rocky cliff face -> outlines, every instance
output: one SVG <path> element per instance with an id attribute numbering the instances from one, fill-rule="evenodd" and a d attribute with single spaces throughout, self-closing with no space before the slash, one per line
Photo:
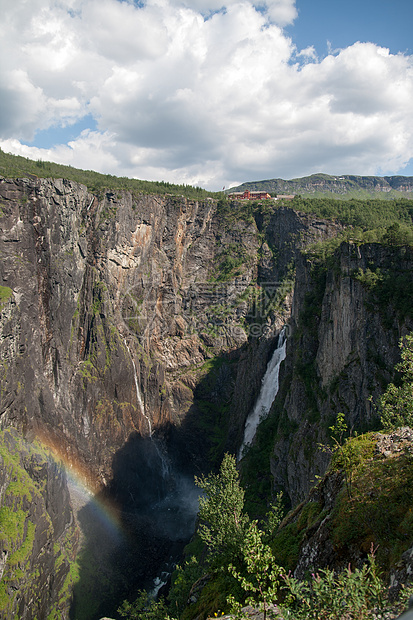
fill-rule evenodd
<path id="1" fill-rule="evenodd" d="M 14 425 L 30 436 L 38 435 L 65 454 L 70 463 L 81 464 L 91 481 L 102 485 L 110 478 L 113 456 L 133 432 L 145 435 L 171 425 L 192 431 L 191 421 L 206 415 L 223 396 L 227 409 L 221 422 L 232 436 L 236 436 L 256 392 L 275 337 L 289 313 L 289 303 L 279 299 L 277 307 L 258 308 L 256 317 L 251 315 L 251 302 L 261 281 L 270 282 L 277 290 L 297 245 L 335 234 L 337 226 L 300 216 L 288 208 L 275 211 L 267 223 L 257 222 L 248 214 L 221 210 L 214 201 L 197 202 L 174 197 L 134 196 L 126 192 L 95 197 L 85 187 L 68 181 L 34 180 L 2 181 L 0 185 L 1 217 L 1 277 L 4 290 L 10 291 L 2 306 L 2 393 L 1 426 Z M 251 322 L 257 332 L 248 336 Z"/>
<path id="2" fill-rule="evenodd" d="M 323 474 L 330 456 L 317 449 L 317 443 L 327 443 L 330 428 L 338 412 L 344 412 L 349 429 L 368 429 L 374 422 L 375 413 L 370 397 L 377 398 L 391 379 L 394 366 L 400 359 L 399 339 L 413 329 L 411 313 L 400 301 L 409 298 L 412 285 L 413 256 L 410 249 L 385 247 L 377 244 L 359 245 L 343 243 L 326 265 L 318 268 L 312 255 L 303 256 L 298 262 L 291 322 L 292 334 L 287 344 L 287 357 L 282 373 L 282 385 L 276 405 L 278 428 L 272 460 L 272 471 L 276 484 L 285 489 L 293 505 L 303 500 L 318 475 Z"/>
<path id="3" fill-rule="evenodd" d="M 170 446 L 176 460 L 193 470 L 202 470 L 219 461 L 225 448 L 237 449 L 241 442 L 245 420 L 259 392 L 262 377 L 280 330 L 291 314 L 292 275 L 298 247 L 336 234 L 340 227 L 283 207 L 261 217 L 242 207 L 209 200 L 201 202 L 170 196 L 146 196 L 120 192 L 94 196 L 83 186 L 64 180 L 1 180 L 0 185 L 0 364 L 0 428 L 14 428 L 29 445 L 38 437 L 93 489 L 109 488 L 121 505 L 142 503 L 138 497 L 141 468 L 147 466 L 147 446 L 139 440 L 155 435 Z M 39 617 L 59 605 L 62 578 L 67 577 L 68 565 L 63 563 L 54 588 L 49 581 L 57 555 L 44 553 L 40 570 L 34 558 L 30 570 L 38 579 L 32 590 L 39 593 Z M 48 544 L 55 548 L 71 520 L 67 491 L 64 482 L 57 502 L 64 507 L 63 521 L 48 528 Z M 10 571 L 10 554 L 6 545 L 2 565 L 9 588 L 25 589 Z M 33 509 L 24 518 L 40 532 L 49 517 Z M 21 617 L 31 618 L 25 593 L 16 604 Z M 36 471 L 22 463 L 29 479 L 36 479 Z M 162 454 L 155 445 L 151 452 L 162 466 Z M 52 594 L 44 600 L 45 583 Z M 46 511 L 56 509 L 48 498 Z M 33 548 L 45 545 L 40 538 Z M 9 501 L 7 512 L 16 510 Z M 11 455 L 9 443 L 4 454 Z"/>
<path id="4" fill-rule="evenodd" d="M 0 615 L 4 618 L 16 617 L 26 620 L 37 618 L 68 618 L 71 590 L 69 567 L 77 554 L 78 532 L 71 513 L 68 490 L 64 473 L 54 460 L 51 454 L 39 445 L 25 442 L 15 429 L 9 429 L 0 433 Z"/>

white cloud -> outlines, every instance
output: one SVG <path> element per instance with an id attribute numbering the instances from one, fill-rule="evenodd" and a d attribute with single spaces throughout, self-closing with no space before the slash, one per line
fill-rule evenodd
<path id="1" fill-rule="evenodd" d="M 371 43 L 358 43 L 318 60 L 313 47 L 297 50 L 281 28 L 296 18 L 295 0 L 269 0 L 255 4 L 247 0 L 190 0 L 149 0 L 141 7 L 131 1 L 105 0 L 32 0 L 29 5 L 23 0 L 16 0 L 1 11 L 4 16 L 0 25 L 0 53 L 9 60 L 0 71 L 0 147 L 26 155 L 116 174 L 199 184 L 218 189 L 233 182 L 279 176 L 289 178 L 322 170 L 331 173 L 355 173 L 396 172 L 413 156 L 413 57 L 390 54 L 388 50 Z M 90 113 L 98 120 L 98 131 L 83 132 L 76 140 L 44 151 L 21 145 L 20 141 L 31 141 L 36 131 L 58 124 L 63 126 L 75 122 Z"/>
<path id="2" fill-rule="evenodd" d="M 115 137 L 107 132 L 103 133 L 93 131 L 85 130 L 80 135 L 75 141 L 71 141 L 66 145 L 61 145 L 48 149 L 35 147 L 26 145 L 15 139 L 9 139 L 0 141 L 0 146 L 4 151 L 31 158 L 36 160 L 51 161 L 85 169 L 99 170 L 103 173 L 108 174 L 121 174 L 117 157 L 112 153 L 116 151 L 117 146 Z"/>

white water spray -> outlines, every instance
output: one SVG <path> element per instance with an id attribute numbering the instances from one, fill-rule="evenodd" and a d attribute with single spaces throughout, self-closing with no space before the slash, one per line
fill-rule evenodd
<path id="1" fill-rule="evenodd" d="M 277 346 L 269 362 L 264 376 L 262 380 L 262 385 L 259 396 L 252 411 L 249 415 L 245 423 L 244 438 L 238 456 L 238 461 L 242 458 L 245 447 L 251 445 L 256 433 L 257 428 L 261 420 L 265 418 L 268 414 L 279 388 L 279 371 L 281 362 L 286 358 L 286 328 L 284 327 L 279 334 Z"/>
<path id="2" fill-rule="evenodd" d="M 151 421 L 148 415 L 146 414 L 144 404 L 141 395 L 137 375 L 137 371 L 135 362 L 130 349 L 125 338 L 123 340 L 126 347 L 129 353 L 130 358 L 132 362 L 134 373 L 134 378 L 137 400 L 139 405 L 142 413 L 148 423 L 149 431 L 149 436 L 152 437 L 152 428 Z"/>

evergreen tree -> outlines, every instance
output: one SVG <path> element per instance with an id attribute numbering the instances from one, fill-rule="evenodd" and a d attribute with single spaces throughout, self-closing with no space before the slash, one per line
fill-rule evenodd
<path id="1" fill-rule="evenodd" d="M 210 563 L 213 568 L 227 567 L 231 563 L 238 566 L 242 559 L 241 548 L 248 528 L 249 518 L 244 512 L 244 491 L 240 484 L 235 457 L 229 454 L 225 454 L 218 474 L 213 473 L 195 479 L 196 483 L 203 491 L 204 495 L 200 500 L 199 516 L 200 520 L 199 533 L 203 541 L 207 546 L 210 552 Z"/>

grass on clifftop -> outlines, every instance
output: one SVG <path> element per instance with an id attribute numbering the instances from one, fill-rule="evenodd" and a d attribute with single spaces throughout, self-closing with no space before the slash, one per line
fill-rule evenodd
<path id="1" fill-rule="evenodd" d="M 43 178 L 65 178 L 86 185 L 91 192 L 97 192 L 104 189 L 122 189 L 137 193 L 183 195 L 188 198 L 199 199 L 218 195 L 201 188 L 183 184 L 174 184 L 163 181 L 148 181 L 102 174 L 89 170 L 83 170 L 68 166 L 40 160 L 35 161 L 27 158 L 6 153 L 0 149 L 0 175 L 9 178 L 23 178 L 29 176 Z"/>

